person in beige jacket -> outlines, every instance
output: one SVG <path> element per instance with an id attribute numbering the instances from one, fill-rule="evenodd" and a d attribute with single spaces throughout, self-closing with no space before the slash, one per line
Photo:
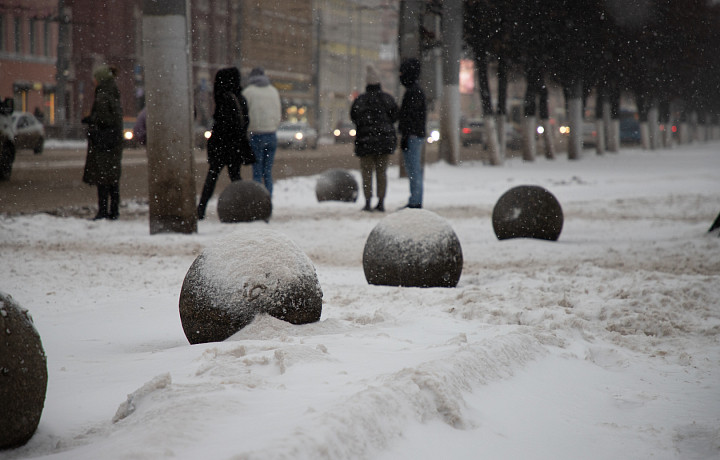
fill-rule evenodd
<path id="1" fill-rule="evenodd" d="M 250 143 L 254 153 L 256 161 L 253 165 L 253 180 L 265 186 L 271 196 L 273 191 L 272 170 L 277 144 L 277 137 L 276 132 L 282 117 L 280 96 L 276 88 L 272 86 L 262 67 L 255 67 L 249 75 L 248 86 L 241 92 L 247 101 L 250 121 L 248 129 L 250 133 Z"/>

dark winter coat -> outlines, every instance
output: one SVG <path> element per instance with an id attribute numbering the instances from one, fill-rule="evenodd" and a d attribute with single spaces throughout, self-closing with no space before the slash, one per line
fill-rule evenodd
<path id="1" fill-rule="evenodd" d="M 418 83 L 420 75 L 420 63 L 415 59 L 409 59 L 402 63 L 400 69 L 400 81 L 406 88 L 401 104 L 398 129 L 404 141 L 411 135 L 424 138 L 426 134 L 426 99 L 424 94 Z"/>
<path id="2" fill-rule="evenodd" d="M 123 144 L 122 134 L 123 128 L 122 109 L 120 101 L 120 93 L 113 74 L 109 70 L 96 71 L 95 77 L 98 83 L 95 89 L 95 95 L 90 115 L 84 118 L 83 122 L 88 124 L 88 148 L 83 178 L 83 182 L 92 185 L 118 185 L 120 180 Z"/>
<path id="3" fill-rule="evenodd" d="M 244 165 L 242 159 L 243 153 L 253 158 L 252 152 L 244 151 L 250 149 L 247 139 L 247 132 L 249 121 L 247 101 L 242 95 L 240 83 L 240 75 L 236 68 L 219 70 L 216 75 L 214 91 L 215 110 L 213 115 L 214 119 L 211 136 L 208 140 L 208 162 L 219 167 L 239 162 Z"/>
<path id="4" fill-rule="evenodd" d="M 396 148 L 397 140 L 394 124 L 398 118 L 398 108 L 392 96 L 382 91 L 380 85 L 367 85 L 366 91 L 355 100 L 351 108 L 350 114 L 351 120 L 356 124 L 355 153 L 358 156 L 392 154 Z"/>

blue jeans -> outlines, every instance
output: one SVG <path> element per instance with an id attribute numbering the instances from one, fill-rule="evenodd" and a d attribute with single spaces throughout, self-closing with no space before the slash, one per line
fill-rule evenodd
<path id="1" fill-rule="evenodd" d="M 423 145 L 425 138 L 410 135 L 408 140 L 408 144 L 407 148 L 402 150 L 405 168 L 408 175 L 410 188 L 410 196 L 408 206 L 413 207 L 421 207 L 423 200 L 423 171 L 421 159 Z"/>
<path id="2" fill-rule="evenodd" d="M 272 133 L 251 134 L 250 138 L 250 142 L 255 158 L 255 162 L 252 166 L 253 174 L 253 180 L 265 186 L 271 197 L 273 192 L 272 169 L 277 146 L 277 138 L 276 133 Z"/>

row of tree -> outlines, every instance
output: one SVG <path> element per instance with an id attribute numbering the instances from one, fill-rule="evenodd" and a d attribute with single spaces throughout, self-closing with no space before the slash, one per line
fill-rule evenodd
<path id="1" fill-rule="evenodd" d="M 523 155 L 528 161 L 534 159 L 536 118 L 545 126 L 548 121 L 547 84 L 551 81 L 563 88 L 570 131 L 568 154 L 570 159 L 578 158 L 582 147 L 582 127 L 585 102 L 590 93 L 595 95 L 596 119 L 599 139 L 604 139 L 607 127 L 608 150 L 616 151 L 619 147 L 620 94 L 632 94 L 637 107 L 644 147 L 654 148 L 660 136 L 656 126 L 674 121 L 685 123 L 692 119 L 702 126 L 717 124 L 720 111 L 720 5 L 714 0 L 510 0 L 500 2 L 489 0 L 465 0 L 463 39 L 475 57 L 481 100 L 490 142 L 491 161 L 497 165 L 502 161 L 505 131 L 507 80 L 510 72 L 520 72 L 526 77 L 527 85 L 524 107 L 525 117 Z M 488 69 L 496 70 L 499 85 L 495 106 L 489 90 Z M 544 136 L 549 142 L 545 147 L 545 155 L 555 156 L 551 136 Z M 597 148 L 604 149 L 602 141 Z"/>

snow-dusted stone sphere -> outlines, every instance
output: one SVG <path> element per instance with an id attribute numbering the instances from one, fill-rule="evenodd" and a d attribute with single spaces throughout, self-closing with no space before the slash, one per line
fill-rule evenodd
<path id="1" fill-rule="evenodd" d="M 286 236 L 272 230 L 249 228 L 224 236 L 203 250 L 190 267 L 182 285 L 179 303 L 179 310 L 184 333 L 191 344 L 222 341 L 234 334 L 251 322 L 258 313 L 267 313 L 276 318 L 295 324 L 316 322 L 320 319 L 322 308 L 322 292 L 312 261 Z"/>
<path id="2" fill-rule="evenodd" d="M 381 285 L 417 287 L 455 287 L 461 275 L 463 263 L 463 257 L 460 243 L 453 229 L 444 219 L 432 212 L 422 209 L 404 209 L 387 216 L 377 224 L 368 237 L 363 251 L 363 268 L 368 284 Z"/>
<path id="3" fill-rule="evenodd" d="M 354 202 L 357 200 L 359 188 L 357 182 L 351 173 L 343 169 L 331 169 L 321 174 L 316 183 L 316 197 L 319 202 L 326 201 L 333 201 Z"/>
<path id="4" fill-rule="evenodd" d="M 23 309 L 10 295 L 0 292 L 0 449 L 16 447 L 24 444 L 35 434 L 44 406 L 48 379 L 46 356 L 39 335 L 27 310 Z"/>
<path id="5" fill-rule="evenodd" d="M 564 220 L 561 206 L 555 196 L 543 187 L 528 185 L 522 185 L 510 189 L 501 196 L 494 207 L 492 217 L 493 228 L 498 239 L 523 238 L 535 238 L 555 241 L 559 238 L 563 225 Z"/>
<path id="6" fill-rule="evenodd" d="M 223 190 L 218 200 L 217 210 L 220 221 L 225 223 L 248 222 L 258 220 L 268 221 L 272 213 L 272 204 L 270 194 L 264 186 L 254 181 L 241 180 L 232 182 Z"/>

